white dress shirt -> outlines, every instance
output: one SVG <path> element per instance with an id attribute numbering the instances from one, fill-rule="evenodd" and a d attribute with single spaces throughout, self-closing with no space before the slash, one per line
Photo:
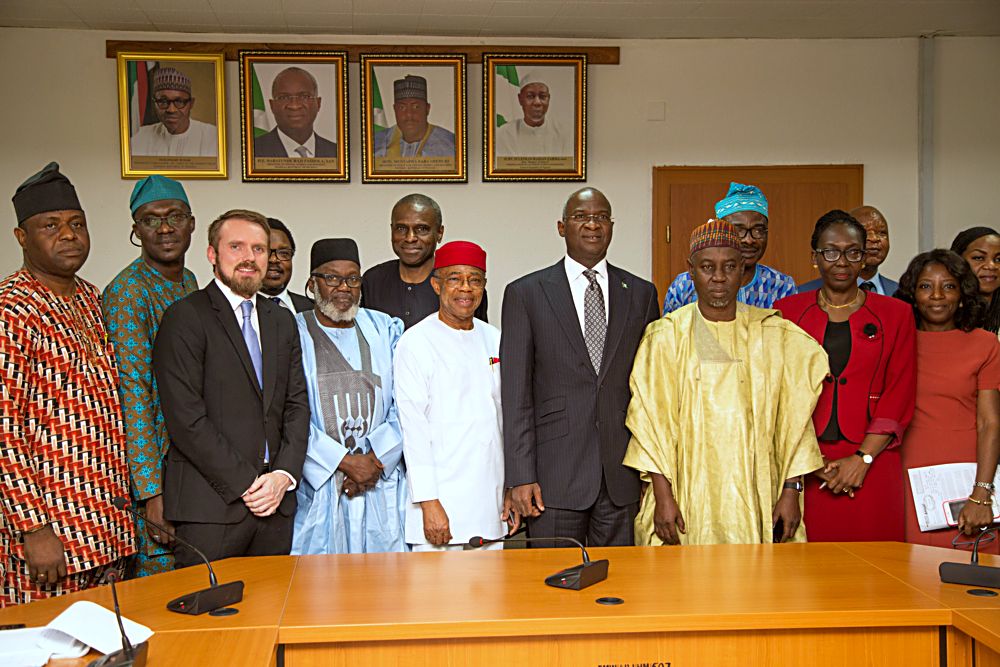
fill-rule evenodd
<path id="1" fill-rule="evenodd" d="M 285 149 L 287 156 L 295 158 L 300 157 L 296 149 L 302 147 L 306 148 L 306 155 L 302 157 L 312 158 L 316 156 L 315 148 L 316 140 L 316 136 L 313 132 L 308 139 L 302 144 L 289 137 L 277 127 L 277 134 Z"/>
<path id="2" fill-rule="evenodd" d="M 583 272 L 588 268 L 566 255 L 564 263 L 574 304 L 579 320 L 580 330 L 585 333 L 585 293 L 590 284 Z M 603 259 L 592 268 L 596 273 L 596 279 L 601 288 L 604 304 L 605 322 L 609 314 L 608 281 L 607 259 Z"/>
<path id="3" fill-rule="evenodd" d="M 296 310 L 290 296 L 289 292 L 286 287 L 277 295 L 272 296 L 270 295 L 262 295 L 271 300 L 276 298 L 280 300 L 282 305 L 293 314 L 295 314 Z"/>
<path id="4" fill-rule="evenodd" d="M 217 278 L 213 280 L 233 309 L 233 314 L 236 319 L 238 328 L 242 331 L 243 321 L 242 302 L 249 300 L 254 306 L 251 311 L 251 324 L 257 338 L 259 346 L 263 355 L 263 348 L 261 344 L 259 319 L 256 304 L 256 294 L 248 299 L 242 296 L 235 293 Z M 285 491 L 292 491 L 297 487 L 297 482 L 294 476 L 289 472 L 282 470 L 276 470 L 273 472 L 278 472 L 283 474 L 291 480 L 291 486 Z"/>

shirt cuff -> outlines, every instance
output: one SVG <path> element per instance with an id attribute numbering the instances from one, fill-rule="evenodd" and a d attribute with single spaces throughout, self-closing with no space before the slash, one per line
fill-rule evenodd
<path id="1" fill-rule="evenodd" d="M 294 491 L 297 487 L 297 481 L 289 472 L 279 469 L 272 472 L 283 474 L 291 481 L 291 486 L 285 491 Z"/>

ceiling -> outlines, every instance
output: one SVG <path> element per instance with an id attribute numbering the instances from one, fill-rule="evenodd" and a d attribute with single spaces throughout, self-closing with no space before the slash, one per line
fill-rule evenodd
<path id="1" fill-rule="evenodd" d="M 1000 35 L 1000 0 L 485 0 L 0 0 L 0 26 L 37 27 L 126 31 L 294 34 L 395 35 L 566 37 L 619 39 L 642 38 L 845 38 L 912 37 L 928 34 L 968 36 Z"/>

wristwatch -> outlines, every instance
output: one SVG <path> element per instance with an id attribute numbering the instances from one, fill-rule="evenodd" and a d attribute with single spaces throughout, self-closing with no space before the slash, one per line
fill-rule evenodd
<path id="1" fill-rule="evenodd" d="M 863 452 L 860 448 L 854 453 L 861 458 L 863 462 L 870 465 L 874 459 L 873 455 Z"/>
<path id="2" fill-rule="evenodd" d="M 800 493 L 804 490 L 804 486 L 801 480 L 797 480 L 792 482 L 787 481 L 783 483 L 783 489 L 793 489 Z"/>

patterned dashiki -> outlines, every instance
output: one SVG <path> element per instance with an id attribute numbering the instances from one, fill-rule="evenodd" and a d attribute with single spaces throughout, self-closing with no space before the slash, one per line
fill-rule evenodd
<path id="1" fill-rule="evenodd" d="M 3 586 L 0 607 L 37 600 L 85 588 L 96 582 L 95 573 L 114 566 L 134 552 L 133 523 L 127 514 L 112 507 L 112 499 L 128 493 L 128 470 L 118 388 L 118 372 L 101 316 L 98 290 L 78 277 L 73 297 L 58 297 L 23 268 L 0 282 L 0 513 L 0 576 Z M 29 581 L 22 534 L 49 524 L 64 545 L 68 576 L 60 582 L 42 586 Z"/>
<path id="2" fill-rule="evenodd" d="M 738 301 L 747 305 L 763 308 L 771 308 L 774 302 L 783 297 L 797 293 L 794 278 L 762 264 L 757 264 L 754 278 L 747 284 L 740 287 L 737 298 Z M 667 290 L 663 307 L 663 315 L 669 313 L 697 300 L 694 284 L 689 272 L 683 272 L 677 276 Z"/>
<path id="3" fill-rule="evenodd" d="M 162 465 L 169 443 L 151 364 L 152 347 L 163 313 L 172 303 L 198 289 L 195 275 L 185 268 L 182 282 L 174 282 L 161 275 L 141 258 L 137 258 L 117 275 L 105 289 L 102 298 L 102 306 L 109 337 L 114 349 L 121 378 L 121 397 L 133 498 L 140 511 L 145 500 L 162 493 Z M 137 527 L 137 552 L 134 565 L 137 577 L 172 570 L 174 563 L 171 548 L 151 541 L 144 522 L 140 521 Z"/>

